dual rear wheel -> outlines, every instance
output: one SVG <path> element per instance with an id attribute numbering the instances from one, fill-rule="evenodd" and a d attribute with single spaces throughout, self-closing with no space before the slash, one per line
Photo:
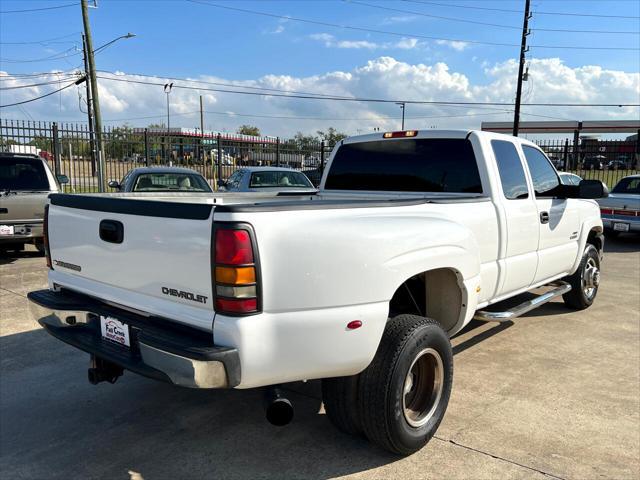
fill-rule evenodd
<path id="1" fill-rule="evenodd" d="M 453 354 L 448 336 L 439 324 L 432 319 L 411 315 L 399 315 L 389 321 L 373 361 L 364 371 L 357 375 L 323 380 L 323 398 L 327 416 L 341 430 L 351 434 L 364 434 L 369 440 L 392 453 L 409 455 L 423 447 L 433 436 L 445 414 L 452 387 L 453 367 Z"/>

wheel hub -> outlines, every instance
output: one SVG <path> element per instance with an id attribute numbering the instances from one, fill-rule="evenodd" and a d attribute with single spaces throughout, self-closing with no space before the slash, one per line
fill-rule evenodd
<path id="1" fill-rule="evenodd" d="M 600 271 L 594 259 L 590 257 L 584 268 L 582 282 L 585 295 L 589 298 L 593 297 L 600 283 L 600 278 L 601 276 Z"/>
<path id="2" fill-rule="evenodd" d="M 426 348 L 417 354 L 406 374 L 403 391 L 403 411 L 405 419 L 409 425 L 416 428 L 426 424 L 432 417 L 439 403 L 444 387 L 444 370 L 442 358 L 434 348 Z"/>

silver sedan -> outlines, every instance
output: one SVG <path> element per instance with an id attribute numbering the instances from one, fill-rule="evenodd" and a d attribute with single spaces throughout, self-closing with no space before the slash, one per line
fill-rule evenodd
<path id="1" fill-rule="evenodd" d="M 231 175 L 227 181 L 219 182 L 220 190 L 231 192 L 267 192 L 271 191 L 278 192 L 301 193 L 314 193 L 318 191 L 304 173 L 289 168 L 271 167 L 246 167 L 238 170 Z"/>
<path id="2" fill-rule="evenodd" d="M 640 175 L 633 175 L 622 178 L 613 189 L 608 197 L 598 200 L 604 227 L 610 235 L 615 235 L 626 232 L 640 232 Z"/>

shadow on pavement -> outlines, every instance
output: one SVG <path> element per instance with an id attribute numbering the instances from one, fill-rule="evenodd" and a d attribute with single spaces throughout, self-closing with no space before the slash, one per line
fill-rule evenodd
<path id="1" fill-rule="evenodd" d="M 31 258 L 35 258 L 44 257 L 44 255 L 36 250 L 30 250 L 17 252 L 15 251 L 6 251 L 0 250 L 0 265 L 11 264 L 20 259 Z"/>
<path id="2" fill-rule="evenodd" d="M 90 385 L 87 380 L 88 355 L 61 343 L 39 329 L 28 332 L 0 337 L 1 370 L 0 381 L 0 469 L 7 478 L 128 478 L 136 473 L 146 479 L 163 478 L 329 478 L 363 471 L 397 461 L 397 457 L 375 448 L 365 440 L 340 433 L 329 422 L 321 411 L 319 382 L 298 383 L 285 386 L 295 407 L 295 419 L 289 426 L 279 428 L 272 426 L 264 419 L 261 390 L 191 390 L 157 382 L 127 373 L 115 384 Z"/>
<path id="3" fill-rule="evenodd" d="M 605 236 L 605 259 L 608 252 L 615 253 L 619 253 L 640 252 L 640 234 L 622 234 L 615 238 L 609 236 Z"/>

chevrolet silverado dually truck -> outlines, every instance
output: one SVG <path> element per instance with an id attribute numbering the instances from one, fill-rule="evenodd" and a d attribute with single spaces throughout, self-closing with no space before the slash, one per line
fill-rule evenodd
<path id="1" fill-rule="evenodd" d="M 551 162 L 536 145 L 523 139 L 485 132 L 428 130 L 391 132 L 352 137 L 338 142 L 328 160 L 318 193 L 300 196 L 245 194 L 141 194 L 51 195 L 45 221 L 49 289 L 28 294 L 35 319 L 54 337 L 90 354 L 90 382 L 114 381 L 126 370 L 188 388 L 267 388 L 267 418 L 280 425 L 291 419 L 292 407 L 277 385 L 320 378 L 327 417 L 342 431 L 361 435 L 393 453 L 412 454 L 431 438 L 443 418 L 452 388 L 453 360 L 450 338 L 472 320 L 508 321 L 560 295 L 569 308 L 581 310 L 591 306 L 598 291 L 604 239 L 599 209 L 594 199 L 608 195 L 603 183 L 589 179 L 572 186 L 562 185 Z M 541 294 L 506 311 L 493 304 L 541 286 Z"/>

